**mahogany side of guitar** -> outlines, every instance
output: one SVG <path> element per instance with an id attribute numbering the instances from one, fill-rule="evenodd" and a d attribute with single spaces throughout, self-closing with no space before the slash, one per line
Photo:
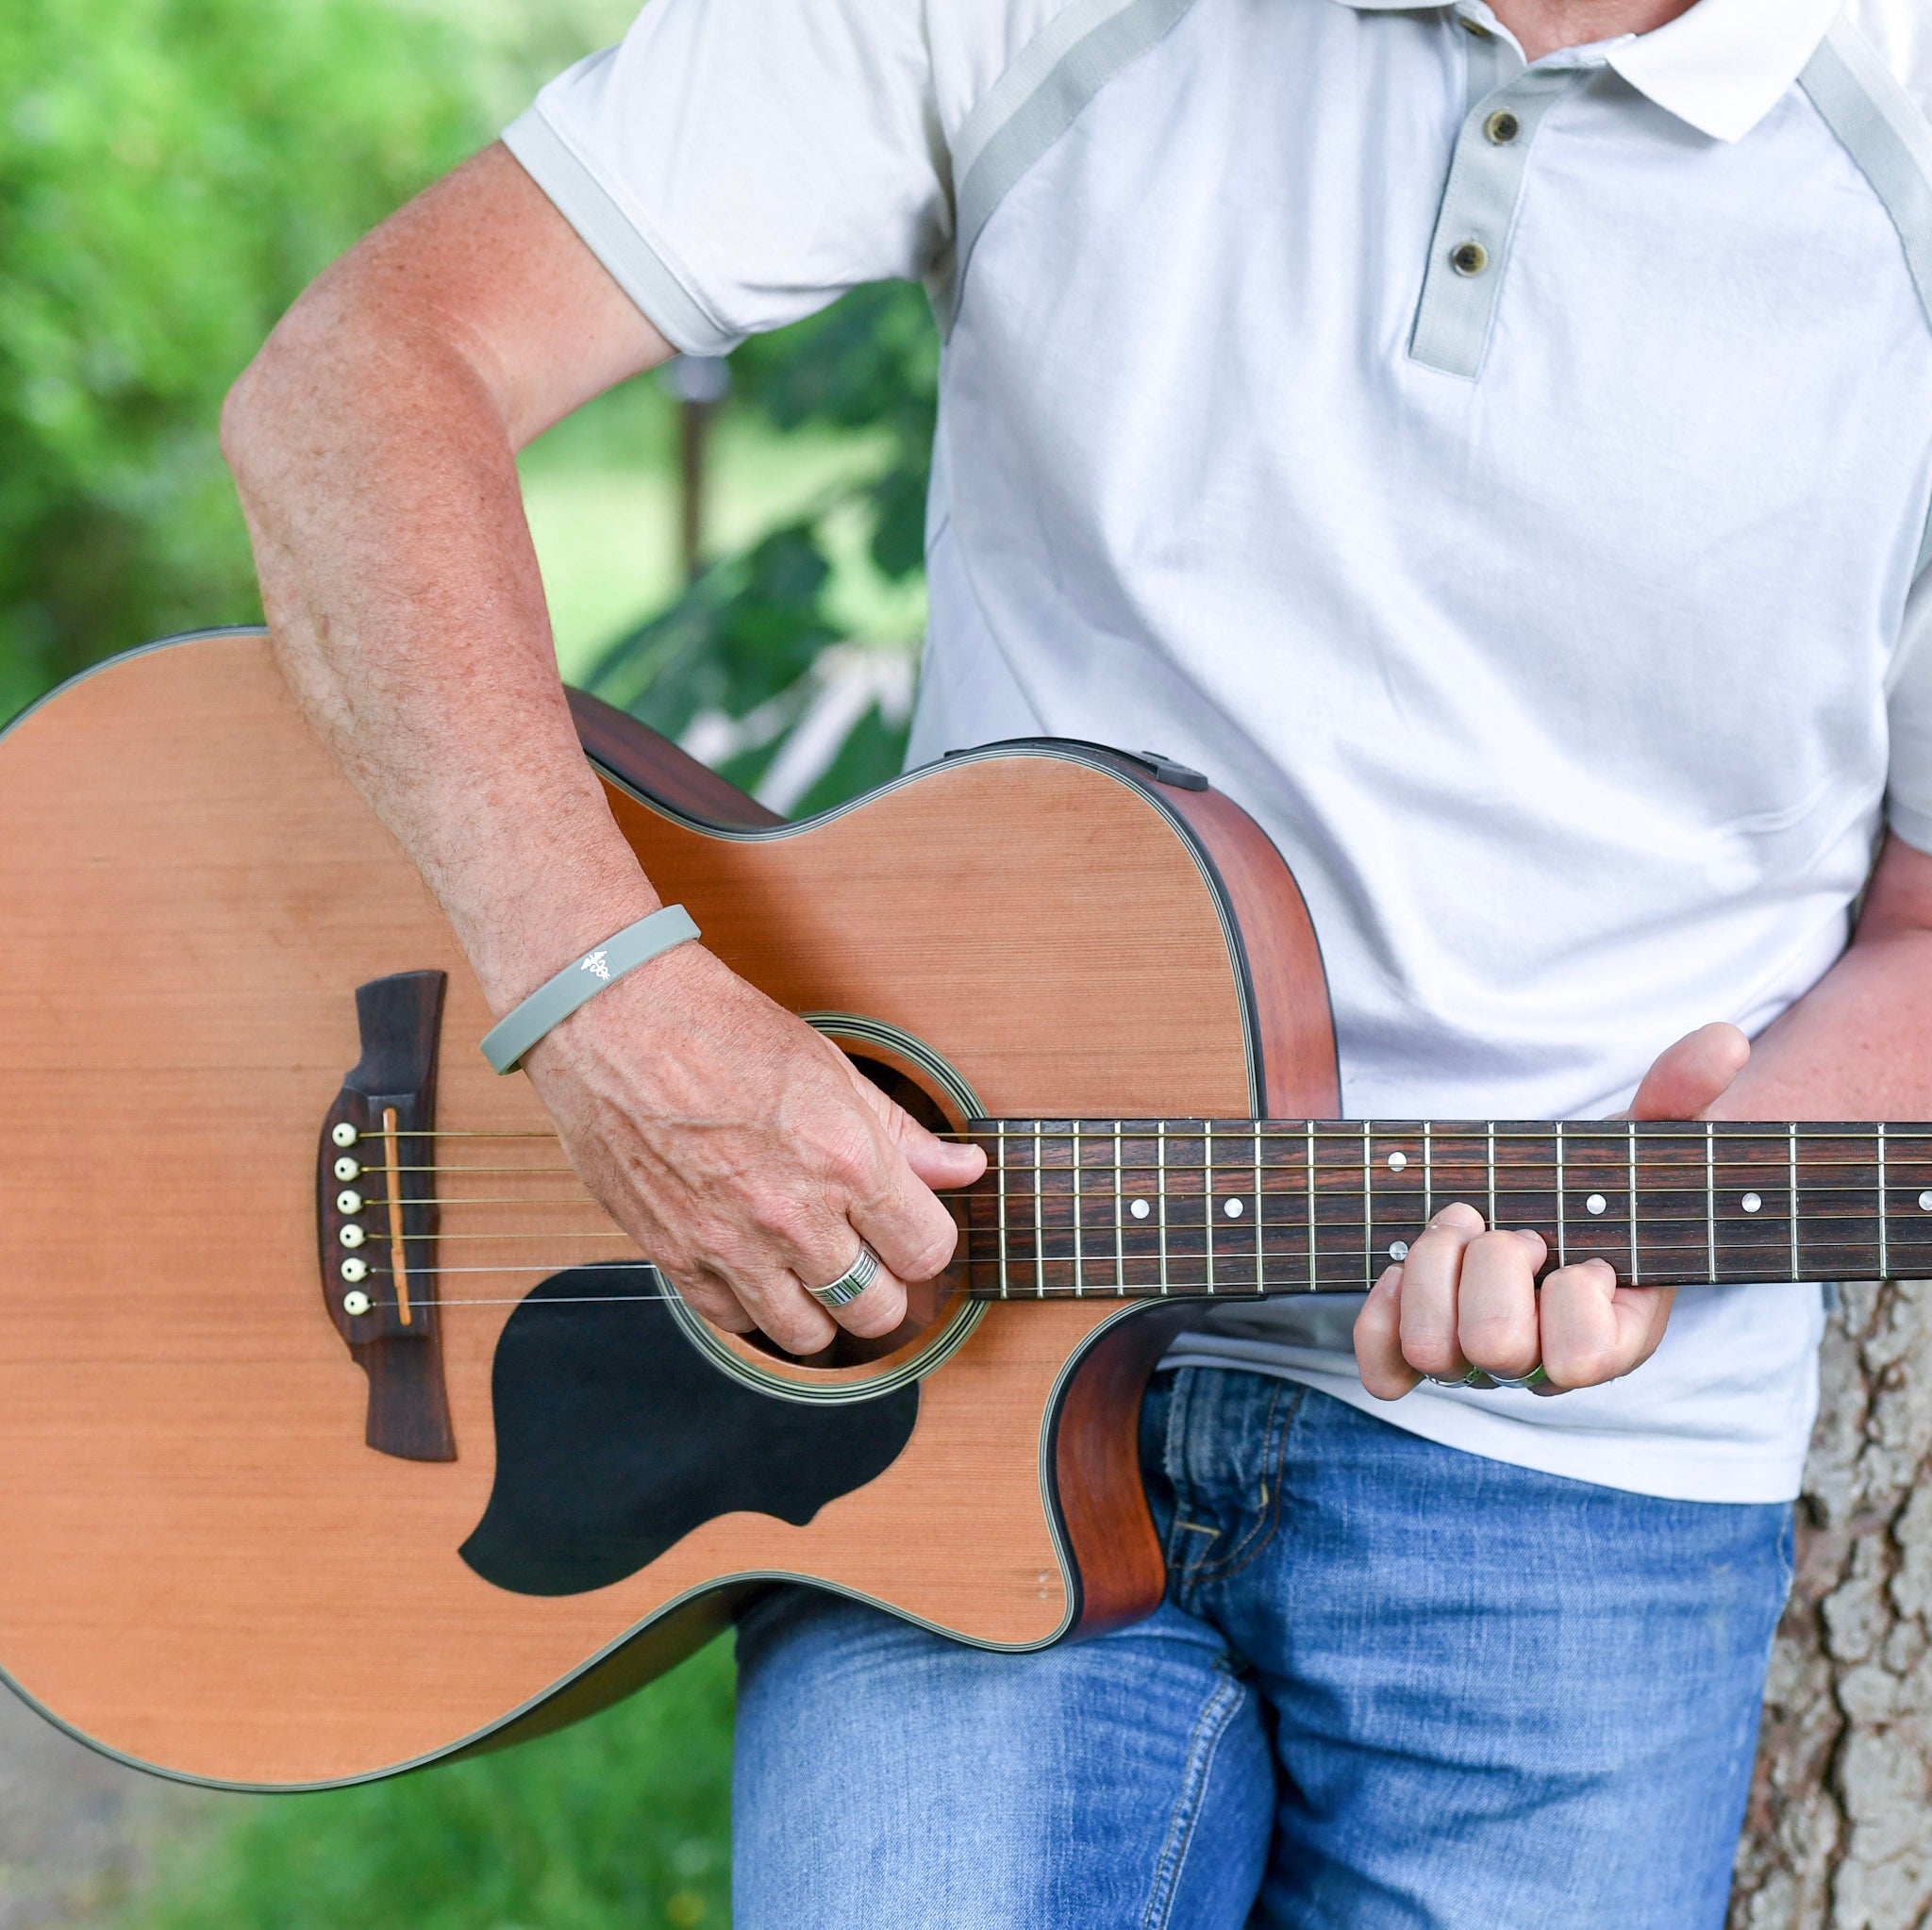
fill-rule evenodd
<path id="1" fill-rule="evenodd" d="M 919 1384 L 916 1423 L 885 1471 L 796 1523 L 747 1508 L 708 1518 L 633 1573 L 575 1593 L 531 1594 L 488 1582 L 457 1553 L 486 1512 L 497 1466 L 491 1370 L 514 1298 L 441 1285 L 441 1339 L 456 1459 L 403 1460 L 362 1444 L 369 1389 L 325 1311 L 317 1272 L 314 1176 L 318 1128 L 359 1047 L 353 988 L 394 972 L 446 971 L 438 1124 L 471 1132 L 541 1132 L 548 1123 L 525 1080 L 494 1078 L 474 1047 L 491 1018 L 438 910 L 404 857 L 311 739 L 255 634 L 225 634 L 133 655 L 74 685 L 0 740 L 0 1672 L 88 1740 L 173 1774 L 251 1787 L 306 1786 L 367 1776 L 571 1719 L 627 1690 L 716 1628 L 735 1596 L 777 1575 L 820 1580 L 983 1643 L 1025 1647 L 1152 1607 L 1161 1573 L 1134 1465 L 1133 1423 L 1160 1319 L 1089 1303 L 994 1304 L 957 1353 Z M 1215 794 L 1151 786 L 1105 761 L 1000 754 L 951 760 L 828 818 L 783 828 L 640 727 L 589 704 L 578 710 L 587 745 L 634 790 L 743 830 L 721 836 L 612 784 L 613 809 L 664 892 L 688 904 L 716 953 L 794 1010 L 853 1012 L 904 1030 L 957 1067 L 988 1114 L 1321 1114 L 1334 1110 L 1334 1066 L 1318 954 L 1291 881 L 1259 832 Z M 457 1239 L 488 1223 L 446 1202 L 441 1229 Z"/>

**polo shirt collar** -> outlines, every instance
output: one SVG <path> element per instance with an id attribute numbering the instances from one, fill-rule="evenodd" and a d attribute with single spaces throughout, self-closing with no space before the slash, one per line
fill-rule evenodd
<path id="1" fill-rule="evenodd" d="M 1550 58 L 1557 65 L 1575 57 L 1607 65 L 1656 104 L 1706 135 L 1728 143 L 1750 132 L 1794 83 L 1841 7 L 1842 0 L 1698 0 L 1683 15 L 1648 34 L 1624 36 Z M 1358 10 L 1419 10 L 1415 0 L 1337 0 Z M 1459 0 L 1455 10 L 1490 27 L 1498 25 L 1484 0 Z"/>

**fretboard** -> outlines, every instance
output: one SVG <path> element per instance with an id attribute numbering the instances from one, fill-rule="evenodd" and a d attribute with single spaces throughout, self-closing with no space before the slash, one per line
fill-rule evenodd
<path id="1" fill-rule="evenodd" d="M 989 1153 L 988 1173 L 963 1195 L 968 1290 L 981 1298 L 1243 1296 L 1365 1289 L 1406 1252 L 1436 1211 L 1456 1200 L 1473 1205 L 1491 1226 L 1534 1229 L 1550 1246 L 1545 1271 L 1591 1257 L 1608 1261 L 1624 1283 L 1658 1285 L 1932 1276 L 1932 1125 L 1855 1123 L 1247 1121 L 1012 1119 L 972 1122 L 968 1131 Z"/>

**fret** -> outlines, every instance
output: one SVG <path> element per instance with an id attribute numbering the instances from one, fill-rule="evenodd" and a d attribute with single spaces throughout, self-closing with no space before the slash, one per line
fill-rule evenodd
<path id="1" fill-rule="evenodd" d="M 1004 1122 L 996 1125 L 998 1163 L 998 1247 L 999 1296 L 1003 1299 L 1008 1297 L 1008 1249 L 1007 1139 Z"/>
<path id="2" fill-rule="evenodd" d="M 1794 1282 L 1802 1279 L 1799 1244 L 1798 1128 L 1795 1123 L 1788 1124 L 1789 1200 L 1791 1277 Z"/>
<path id="3" fill-rule="evenodd" d="M 1555 1123 L 1555 1156 L 1557 1264 L 1559 1268 L 1567 1265 L 1567 1244 L 1565 1197 L 1566 1187 L 1564 1128 L 1561 1120 Z"/>
<path id="4" fill-rule="evenodd" d="M 1261 1135 L 1260 1124 L 1257 1121 L 1253 1133 L 1255 1272 L 1255 1290 L 1258 1293 L 1265 1290 L 1264 1246 L 1263 1232 L 1264 1228 Z"/>
<path id="5" fill-rule="evenodd" d="M 1371 1124 L 1364 1120 L 1361 1129 L 1363 1186 L 1363 1236 L 1364 1240 L 1363 1269 L 1365 1288 L 1373 1288 L 1374 1274 L 1373 1209 L 1374 1204 L 1373 1178 L 1373 1155 Z"/>
<path id="6" fill-rule="evenodd" d="M 1706 1181 L 1709 1277 L 1712 1284 L 1718 1280 L 1716 1239 L 1715 1187 L 1715 1145 L 1714 1123 L 1707 1119 L 1705 1126 Z"/>
<path id="7" fill-rule="evenodd" d="M 1212 1141 L 1212 1120 L 1203 1120 L 1203 1210 L 1206 1290 L 1212 1297 L 1216 1292 L 1215 1283 L 1213 1243 L 1215 1229 L 1213 1170 L 1211 1155 Z"/>
<path id="8" fill-rule="evenodd" d="M 1886 1125 L 1879 1122 L 1876 1131 L 1878 1219 L 1878 1277 L 1882 1280 L 1890 1279 L 1888 1226 L 1889 1209 Z"/>
<path id="9" fill-rule="evenodd" d="M 1637 1124 L 1633 1120 L 1627 1123 L 1626 1132 L 1627 1200 L 1631 1285 L 1639 1284 L 1642 1278 L 1638 1239 L 1637 1160 Z"/>
<path id="10" fill-rule="evenodd" d="M 1310 1292 L 1318 1289 L 1319 1281 L 1317 1193 L 1316 1189 L 1316 1128 L 1313 1120 L 1306 1123 L 1306 1176 L 1307 1240 L 1307 1283 Z"/>
<path id="11" fill-rule="evenodd" d="M 1157 1180 L 1157 1206 L 1158 1221 L 1158 1283 L 1160 1295 L 1166 1296 L 1170 1289 L 1168 1256 L 1167 1187 L 1167 1123 L 1164 1119 L 1157 1123 L 1158 1162 Z"/>
<path id="12" fill-rule="evenodd" d="M 1424 1225 L 1427 1224 L 1434 1215 L 1433 1198 L 1434 1197 L 1432 1123 L 1424 1121 L 1423 1128 L 1424 1165 Z"/>
<path id="13" fill-rule="evenodd" d="M 1497 1200 L 1494 1121 L 1486 1122 L 1486 1157 L 1488 1183 L 1488 1203 L 1487 1224 L 1489 1230 L 1497 1230 Z"/>
<path id="14" fill-rule="evenodd" d="M 1113 1123 L 1114 1186 L 1113 1218 L 1116 1254 L 1116 1290 L 1124 1296 L 1126 1290 L 1124 1244 L 1125 1211 L 1124 1186 L 1122 1166 L 1122 1122 L 1117 1118 Z"/>
<path id="15" fill-rule="evenodd" d="M 1036 1121 L 1033 1138 L 1033 1174 L 1036 1297 L 1041 1299 L 1046 1297 L 1043 1209 L 1044 1189 L 1041 1122 Z"/>
<path id="16" fill-rule="evenodd" d="M 1082 1174 L 1082 1128 L 1080 1120 L 1073 1123 L 1072 1160 L 1073 1164 L 1074 1289 L 1074 1298 L 1084 1297 L 1084 1281 Z"/>

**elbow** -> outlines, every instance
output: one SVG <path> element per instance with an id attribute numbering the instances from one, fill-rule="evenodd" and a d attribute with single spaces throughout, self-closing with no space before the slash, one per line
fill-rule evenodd
<path id="1" fill-rule="evenodd" d="M 277 424 L 289 421 L 294 411 L 295 398 L 305 384 L 304 364 L 308 359 L 300 343 L 295 311 L 291 310 L 225 393 L 219 416 L 219 446 L 236 481 L 245 489 L 251 472 L 258 470 Z"/>
<path id="2" fill-rule="evenodd" d="M 297 299 L 227 391 L 219 413 L 219 442 L 224 458 L 245 493 L 251 479 L 264 477 L 285 456 L 290 439 L 312 430 L 370 385 L 374 372 L 364 366 L 368 319 L 336 284 L 340 272 L 327 274 Z"/>

